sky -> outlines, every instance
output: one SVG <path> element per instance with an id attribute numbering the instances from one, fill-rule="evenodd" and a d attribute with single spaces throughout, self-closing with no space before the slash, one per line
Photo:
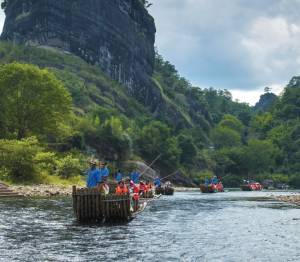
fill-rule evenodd
<path id="1" fill-rule="evenodd" d="M 253 105 L 259 100 L 259 96 L 263 93 L 264 87 L 269 86 L 275 93 L 279 94 L 292 77 L 300 74 L 300 0 L 170 0 L 149 0 L 153 5 L 149 8 L 149 12 L 155 18 L 157 30 L 156 41 L 156 47 L 162 56 L 176 66 L 179 73 L 194 85 L 202 88 L 213 87 L 219 89 L 227 89 L 233 94 L 233 98 Z M 0 32 L 4 21 L 4 14 L 0 10 Z"/>

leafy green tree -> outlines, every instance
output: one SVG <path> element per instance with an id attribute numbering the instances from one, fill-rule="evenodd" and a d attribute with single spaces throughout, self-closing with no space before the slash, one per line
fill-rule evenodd
<path id="1" fill-rule="evenodd" d="M 235 117 L 232 115 L 227 114 L 225 115 L 224 115 L 221 121 L 218 125 L 218 126 L 226 128 L 229 128 L 241 134 L 243 133 L 244 127 L 241 121 L 240 121 Z"/>
<path id="2" fill-rule="evenodd" d="M 61 135 L 65 130 L 64 125 L 68 120 L 71 109 L 72 100 L 69 93 L 53 74 L 46 70 L 42 70 L 35 66 L 24 64 L 13 63 L 0 66 L 0 91 L 1 95 L 0 100 L 0 125 L 2 137 L 15 137 L 18 139 L 33 135 L 43 136 L 52 134 L 57 135 Z"/>
<path id="3" fill-rule="evenodd" d="M 218 149 L 226 147 L 234 147 L 239 146 L 242 144 L 241 140 L 241 136 L 238 132 L 231 129 L 227 127 L 217 126 L 212 132 L 212 140 L 214 144 L 216 149 Z"/>
<path id="4" fill-rule="evenodd" d="M 287 87 L 284 92 L 279 102 L 276 106 L 275 113 L 276 117 L 284 121 L 288 120 L 288 119 L 292 120 L 293 119 L 299 119 L 300 111 L 300 88 L 288 87 Z"/>
<path id="5" fill-rule="evenodd" d="M 267 135 L 267 133 L 272 127 L 273 121 L 273 117 L 272 113 L 268 112 L 264 113 L 255 115 L 251 121 L 250 125 L 251 129 L 251 133 L 256 137 L 260 139 L 265 139 Z"/>
<path id="6" fill-rule="evenodd" d="M 244 152 L 243 156 L 244 162 L 245 167 L 247 167 L 249 174 L 253 175 L 261 173 L 266 173 L 270 172 L 270 168 L 274 166 L 275 166 L 275 162 L 276 156 L 279 154 L 278 149 L 272 142 L 267 140 L 263 140 L 251 139 L 248 144 L 248 145 L 244 147 Z"/>
<path id="7" fill-rule="evenodd" d="M 158 121 L 154 121 L 143 127 L 141 131 L 137 142 L 141 153 L 147 160 L 152 160 L 155 156 L 162 155 L 158 162 L 159 165 L 164 168 L 176 168 L 178 165 L 179 158 L 181 154 L 181 150 L 178 146 L 178 142 L 176 138 L 171 135 L 170 129 L 164 124 Z"/>
<path id="8" fill-rule="evenodd" d="M 300 175 L 299 173 L 295 173 L 295 174 L 291 176 L 289 180 L 289 184 L 293 187 L 299 189 L 300 187 Z"/>
<path id="9" fill-rule="evenodd" d="M 132 140 L 127 131 L 124 129 L 122 121 L 117 117 L 113 116 L 102 124 L 86 130 L 87 132 L 85 135 L 87 144 L 92 147 L 96 149 L 98 155 L 102 158 L 111 161 L 123 161 L 128 159 L 131 157 L 132 149 Z M 101 121 L 98 122 L 101 123 Z"/>
<path id="10" fill-rule="evenodd" d="M 180 135 L 178 138 L 178 145 L 181 150 L 180 162 L 183 164 L 191 165 L 194 164 L 195 158 L 197 155 L 197 148 L 195 145 L 191 136 L 184 135 Z"/>

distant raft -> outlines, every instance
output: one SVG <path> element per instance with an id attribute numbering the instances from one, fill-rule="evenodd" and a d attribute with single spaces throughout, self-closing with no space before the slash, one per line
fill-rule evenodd
<path id="1" fill-rule="evenodd" d="M 173 195 L 175 190 L 174 189 L 173 187 L 167 186 L 169 187 L 164 186 L 162 187 L 156 187 L 155 192 L 156 195 Z"/>
<path id="2" fill-rule="evenodd" d="M 263 188 L 261 184 L 257 182 L 249 182 L 251 183 L 242 184 L 240 187 L 242 191 L 261 191 Z"/>
<path id="3" fill-rule="evenodd" d="M 216 184 L 211 184 L 207 185 L 203 184 L 200 185 L 200 191 L 203 193 L 213 193 L 224 192 L 224 188 L 222 183 L 220 182 Z"/>

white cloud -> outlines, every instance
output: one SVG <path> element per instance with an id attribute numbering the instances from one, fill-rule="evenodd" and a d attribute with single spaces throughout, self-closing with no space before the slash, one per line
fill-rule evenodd
<path id="1" fill-rule="evenodd" d="M 273 86 L 273 83 L 280 83 L 280 91 L 291 77 L 300 73 L 300 19 L 299 14 L 300 0 L 232 0 L 228 1 L 220 0 L 151 0 L 154 4 L 150 10 L 156 21 L 157 27 L 157 40 L 156 44 L 160 53 L 168 60 L 175 64 L 181 74 L 194 83 L 202 83 L 201 87 L 209 86 L 228 89 L 242 101 L 247 101 L 253 104 L 262 92 L 264 86 Z"/>
<path id="2" fill-rule="evenodd" d="M 251 65 L 254 69 L 255 72 L 260 72 L 260 78 L 272 79 L 276 79 L 284 77 L 288 74 L 299 71 L 300 51 L 299 45 L 300 39 L 300 26 L 293 23 L 289 23 L 285 18 L 281 17 L 267 18 L 269 17 L 259 17 L 252 24 L 249 34 L 244 36 L 241 41 L 242 44 L 248 52 L 251 60 Z"/>
<path id="3" fill-rule="evenodd" d="M 232 96 L 234 101 L 236 100 L 240 102 L 248 103 L 248 104 L 253 106 L 259 101 L 260 97 L 264 92 L 264 88 L 266 87 L 260 87 L 254 90 L 234 90 L 236 89 L 231 90 Z M 268 86 L 272 89 L 270 90 L 277 95 L 280 95 L 283 90 L 283 86 L 286 84 L 284 83 L 280 84 L 272 84 Z"/>

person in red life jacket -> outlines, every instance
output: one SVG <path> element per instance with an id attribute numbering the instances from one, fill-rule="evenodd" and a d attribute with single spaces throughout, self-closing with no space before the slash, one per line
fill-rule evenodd
<path id="1" fill-rule="evenodd" d="M 133 183 L 135 182 L 131 181 L 130 180 L 130 185 L 132 188 L 133 194 L 132 198 L 133 204 L 133 210 L 136 211 L 138 210 L 139 206 L 140 190 L 139 186 Z"/>
<path id="2" fill-rule="evenodd" d="M 146 185 L 147 191 L 151 191 L 152 189 L 152 185 L 149 180 L 147 180 Z"/>
<path id="3" fill-rule="evenodd" d="M 116 189 L 116 194 L 119 195 L 123 195 L 128 194 L 128 191 L 129 193 L 127 186 L 123 183 L 125 182 L 121 181 L 118 183 L 118 185 Z"/>
<path id="4" fill-rule="evenodd" d="M 139 194 L 144 194 L 142 193 L 146 192 L 146 186 L 144 182 L 142 181 L 141 180 L 139 187 Z"/>

